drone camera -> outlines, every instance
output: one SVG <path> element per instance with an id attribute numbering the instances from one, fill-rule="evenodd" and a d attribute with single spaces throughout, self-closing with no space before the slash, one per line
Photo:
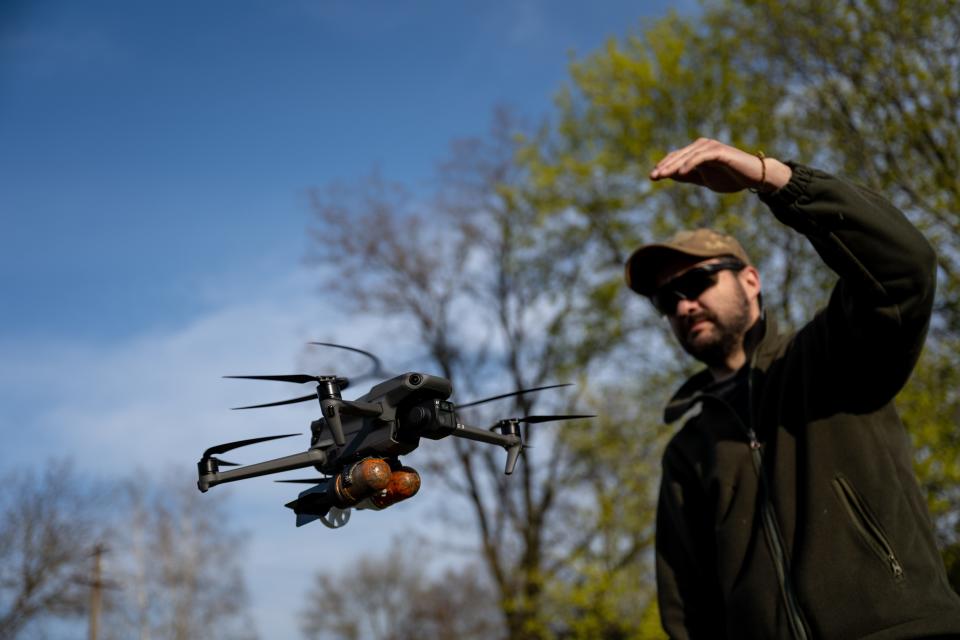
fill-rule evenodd
<path id="1" fill-rule="evenodd" d="M 455 432 L 457 421 L 454 404 L 446 400 L 436 398 L 418 403 L 408 410 L 402 423 L 402 428 L 413 432 L 417 435 L 433 439 L 440 439 Z"/>

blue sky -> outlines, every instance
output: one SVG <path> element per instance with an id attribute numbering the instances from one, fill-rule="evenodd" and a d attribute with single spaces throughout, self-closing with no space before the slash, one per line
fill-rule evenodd
<path id="1" fill-rule="evenodd" d="M 262 0 L 134 3 L 117 0 L 6 0 L 0 7 L 0 424 L 6 443 L 3 470 L 69 454 L 82 470 L 103 470 L 105 458 L 117 474 L 174 466 L 190 480 L 198 454 L 211 443 L 307 427 L 312 409 L 287 408 L 271 415 L 230 413 L 225 407 L 272 398 L 272 390 L 219 379 L 222 374 L 292 372 L 302 360 L 306 340 L 325 339 L 372 347 L 385 327 L 371 318 L 356 323 L 318 299 L 315 274 L 303 266 L 310 215 L 306 193 L 312 187 L 361 177 L 374 169 L 415 189 L 425 186 L 452 139 L 484 133 L 495 105 L 507 103 L 533 119 L 550 113 L 552 97 L 564 82 L 570 54 L 584 55 L 675 3 L 610 0 L 595 2 L 528 0 L 501 2 Z M 259 627 L 273 637 L 297 637 L 293 618 L 316 564 L 303 563 L 299 550 L 320 538 L 330 545 L 332 532 L 294 528 L 282 505 L 290 488 L 255 480 L 232 492 L 239 524 L 252 532 L 251 584 Z M 350 543 L 386 544 L 394 529 L 415 526 L 420 507 L 400 505 L 382 515 L 357 517 Z M 273 442 L 247 457 L 290 453 Z"/>

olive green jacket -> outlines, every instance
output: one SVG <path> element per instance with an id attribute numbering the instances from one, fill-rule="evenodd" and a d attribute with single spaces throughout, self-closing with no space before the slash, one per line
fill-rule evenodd
<path id="1" fill-rule="evenodd" d="M 792 165 L 794 173 L 789 185 L 762 197 L 779 220 L 806 235 L 824 261 L 841 277 L 826 308 L 794 335 L 780 335 L 766 319 L 753 332 L 760 335 L 742 376 L 743 417 L 717 393 L 707 370 L 689 379 L 672 399 L 665 412 L 667 423 L 691 415 L 666 448 L 657 518 L 657 569 L 659 602 L 664 629 L 674 638 L 760 638 L 892 639 L 960 634 L 960 600 L 949 587 L 925 504 L 913 473 L 910 441 L 892 403 L 918 359 L 929 322 L 935 290 L 935 255 L 926 240 L 893 206 L 873 192 L 801 165 Z"/>

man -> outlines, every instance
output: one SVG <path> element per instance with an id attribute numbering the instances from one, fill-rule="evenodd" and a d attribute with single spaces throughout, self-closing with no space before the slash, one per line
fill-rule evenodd
<path id="1" fill-rule="evenodd" d="M 666 156 L 649 175 L 654 180 L 672 179 L 724 192 L 754 189 L 779 221 L 806 235 L 823 260 L 841 277 L 826 308 L 795 334 L 781 336 L 762 310 L 761 277 L 735 239 L 707 230 L 682 232 L 667 242 L 640 247 L 626 263 L 627 283 L 666 316 L 682 347 L 708 367 L 681 386 L 664 411 L 667 423 L 688 416 L 665 450 L 657 524 L 658 595 L 664 629 L 674 638 L 873 638 L 960 637 L 960 601 L 949 587 L 923 499 L 913 474 L 909 439 L 891 403 L 918 359 L 931 314 L 935 284 L 935 255 L 923 237 L 892 205 L 870 191 L 806 167 L 756 155 L 703 138 Z"/>

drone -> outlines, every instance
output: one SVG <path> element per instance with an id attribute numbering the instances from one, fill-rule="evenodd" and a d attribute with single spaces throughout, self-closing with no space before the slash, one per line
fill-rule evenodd
<path id="1" fill-rule="evenodd" d="M 451 436 L 499 446 L 506 450 L 505 474 L 512 475 L 524 446 L 520 425 L 596 417 L 582 414 L 539 415 L 502 419 L 487 428 L 469 426 L 459 418 L 458 410 L 513 396 L 571 385 L 563 383 L 518 390 L 459 405 L 448 400 L 453 392 L 452 382 L 442 377 L 416 372 L 393 375 L 385 371 L 379 358 L 361 349 L 332 343 L 312 342 L 308 344 L 348 350 L 370 358 L 373 368 L 353 381 L 369 378 L 385 378 L 356 400 L 344 400 L 340 394 L 352 384 L 349 378 L 332 375 L 245 375 L 224 377 L 316 385 L 314 393 L 292 399 L 234 408 L 253 409 L 313 401 L 319 402 L 321 417 L 311 422 L 310 448 L 299 453 L 244 466 L 218 458 L 220 454 L 248 445 L 301 435 L 297 433 L 266 436 L 220 444 L 206 449 L 198 463 L 198 489 L 204 493 L 215 485 L 313 466 L 323 477 L 276 481 L 313 485 L 284 506 L 295 512 L 297 528 L 319 519 L 328 528 L 339 528 L 348 523 L 352 510 L 380 510 L 412 497 L 419 491 L 421 480 L 417 471 L 401 463 L 399 457 L 417 449 L 422 438 L 438 440 Z M 238 468 L 221 471 L 221 466 Z"/>

